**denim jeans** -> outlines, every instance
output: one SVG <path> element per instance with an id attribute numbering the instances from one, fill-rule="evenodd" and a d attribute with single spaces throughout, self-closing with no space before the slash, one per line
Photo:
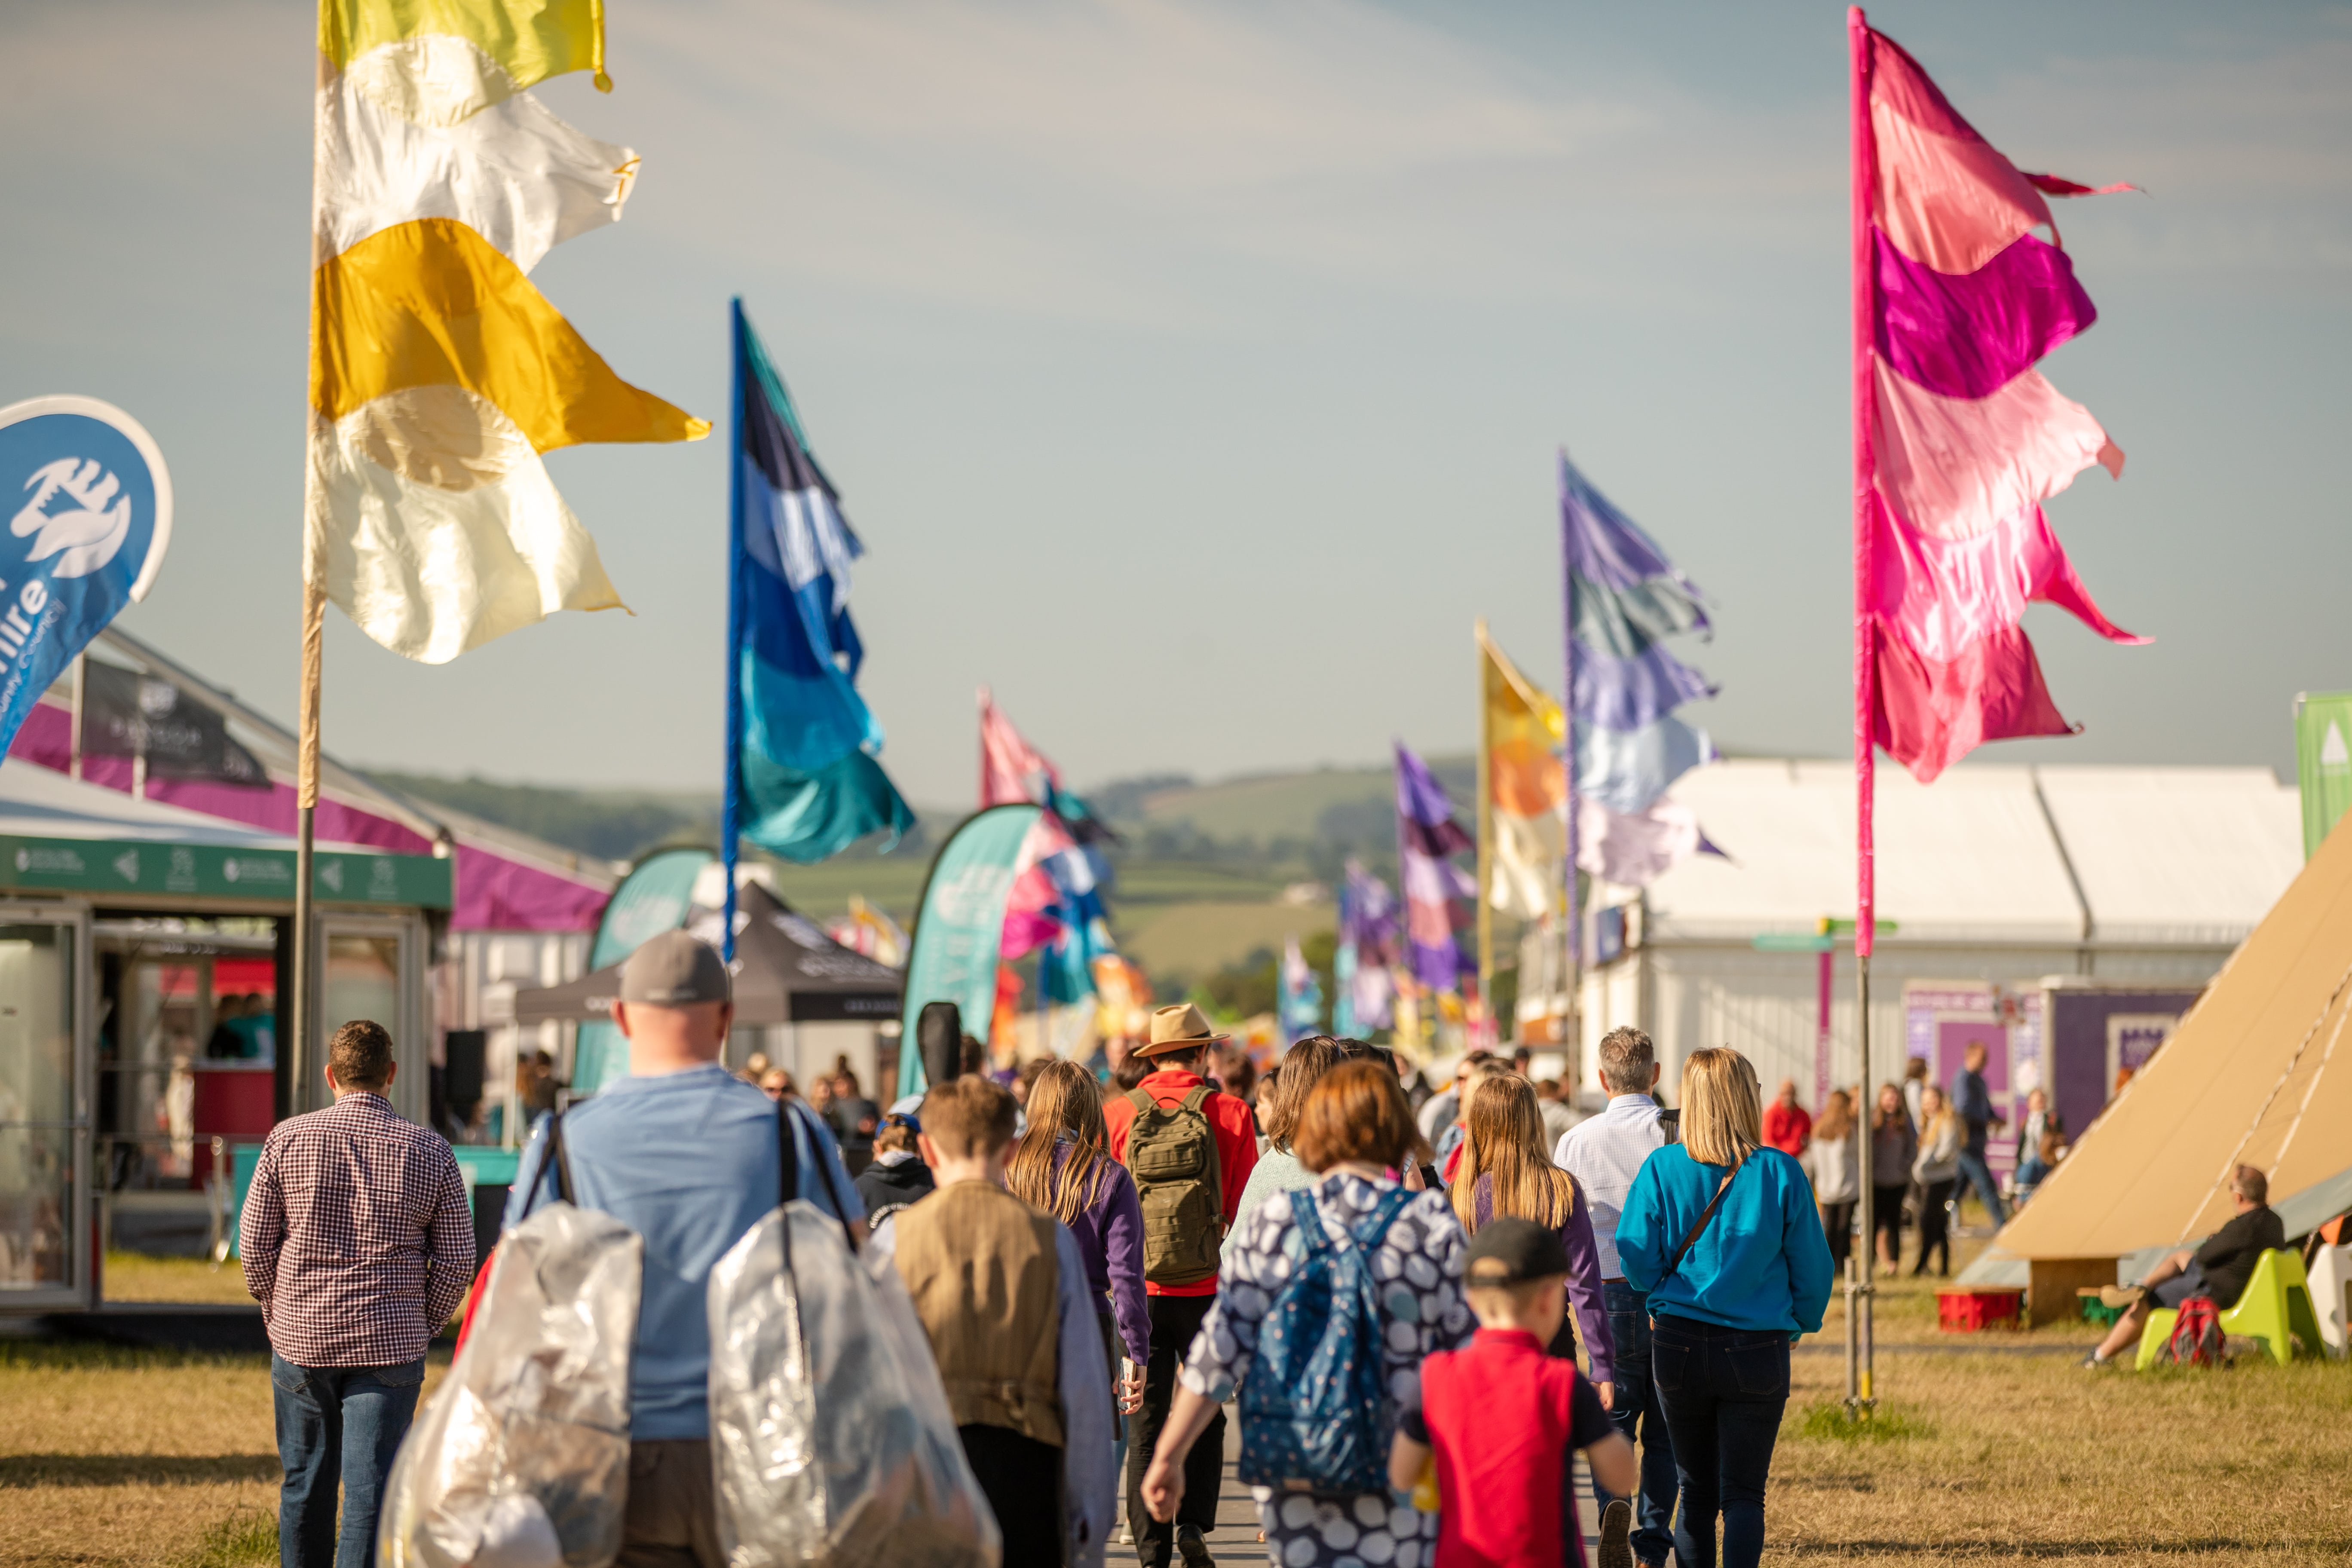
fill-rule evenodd
<path id="1" fill-rule="evenodd" d="M 1651 1370 L 1673 1438 L 1684 1507 L 1674 1539 L 1679 1568 L 1716 1568 L 1717 1514 L 1722 1520 L 1722 1560 L 1727 1568 L 1752 1568 L 1759 1562 L 1764 1540 L 1764 1502 L 1770 1460 L 1790 1388 L 1790 1339 L 1784 1331 L 1739 1330 L 1662 1313 L 1652 1323 Z"/>
<path id="2" fill-rule="evenodd" d="M 1995 1225 L 2005 1224 L 2010 1216 L 1997 1183 L 1982 1153 L 1964 1151 L 1958 1156 L 1961 1175 L 1975 1190 Z"/>
<path id="3" fill-rule="evenodd" d="M 373 1568 L 378 1510 L 383 1490 L 395 1452 L 414 1416 L 425 1370 L 424 1358 L 392 1366 L 366 1368 L 302 1368 L 272 1352 L 271 1366 L 277 1440 L 283 1470 L 279 1520 L 281 1568 Z M 342 1488 L 341 1531 L 337 1530 L 339 1479 Z"/>
<path id="4" fill-rule="evenodd" d="M 1621 1281 L 1603 1283 L 1604 1302 L 1615 1351 L 1613 1404 L 1609 1415 L 1612 1426 L 1636 1447 L 1640 1464 L 1640 1488 L 1633 1542 L 1635 1557 L 1643 1563 L 1663 1563 L 1673 1548 L 1672 1529 L 1677 1493 L 1675 1451 L 1653 1383 L 1647 1296 Z M 1604 1507 L 1612 1496 L 1595 1480 L 1595 1503 Z"/>

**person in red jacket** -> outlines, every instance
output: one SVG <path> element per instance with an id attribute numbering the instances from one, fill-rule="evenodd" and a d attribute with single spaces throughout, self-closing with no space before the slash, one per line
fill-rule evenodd
<path id="1" fill-rule="evenodd" d="M 1795 1158 L 1801 1158 L 1810 1142 L 1813 1118 L 1798 1103 L 1798 1089 L 1794 1079 L 1783 1079 L 1774 1102 L 1763 1111 L 1762 1125 L 1765 1143 Z"/>
<path id="2" fill-rule="evenodd" d="M 1200 1073 L 1205 1053 L 1231 1037 L 1216 1034 L 1196 1005 L 1178 1004 L 1155 1010 L 1148 1039 L 1134 1049 L 1154 1068 L 1130 1094 L 1113 1095 L 1103 1107 L 1110 1152 L 1132 1170 L 1129 1142 L 1139 1111 L 1137 1094 L 1165 1110 L 1183 1107 L 1201 1090 L 1198 1110 L 1208 1121 L 1216 1151 L 1218 1192 L 1216 1235 L 1185 1238 L 1182 1250 L 1206 1258 L 1206 1276 L 1185 1282 L 1160 1282 L 1147 1273 L 1146 1288 L 1150 1342 L 1142 1408 L 1131 1416 L 1129 1436 L 1129 1519 L 1142 1568 L 1165 1568 L 1178 1551 L 1188 1567 L 1212 1562 L 1203 1536 L 1213 1526 L 1223 1459 L 1222 1409 L 1188 1456 L 1185 1500 L 1173 1522 L 1153 1521 L 1141 1497 L 1140 1485 L 1172 1403 L 1176 1373 L 1217 1296 L 1214 1259 L 1224 1231 L 1232 1226 L 1257 1155 L 1255 1121 L 1247 1102 L 1218 1090 Z"/>

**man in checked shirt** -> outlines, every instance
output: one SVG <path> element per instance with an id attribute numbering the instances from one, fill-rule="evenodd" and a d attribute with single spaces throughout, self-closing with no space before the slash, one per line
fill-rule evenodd
<path id="1" fill-rule="evenodd" d="M 243 1210 L 238 1247 L 247 1289 L 260 1301 L 269 1338 L 277 1437 L 283 1469 L 278 1533 L 282 1568 L 372 1568 L 379 1500 L 394 1456 L 413 1418 L 423 1379 L 426 1344 L 462 1299 L 476 1267 L 471 1211 L 451 1149 L 440 1137 L 397 1116 L 384 1096 L 396 1072 L 391 1037 L 380 1024 L 358 1020 L 340 1027 L 330 1043 L 326 1068 L 334 1105 L 280 1123 L 268 1138 Z M 337 1528 L 337 1477 L 343 1488 L 340 1538 Z"/>

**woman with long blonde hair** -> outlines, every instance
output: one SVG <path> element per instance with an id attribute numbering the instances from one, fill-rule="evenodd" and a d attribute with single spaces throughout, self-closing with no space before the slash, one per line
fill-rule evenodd
<path id="1" fill-rule="evenodd" d="M 1573 1176 L 1553 1163 L 1546 1151 L 1539 1104 L 1529 1080 L 1507 1071 L 1472 1083 L 1451 1204 L 1466 1235 L 1473 1234 L 1496 1217 L 1520 1217 L 1558 1232 L 1570 1261 L 1566 1291 L 1574 1326 L 1567 1320 L 1549 1348 L 1555 1356 L 1573 1356 L 1576 1332 L 1582 1334 L 1590 1363 L 1589 1374 L 1605 1407 L 1612 1404 L 1614 1352 L 1589 1208 Z"/>
<path id="2" fill-rule="evenodd" d="M 1124 1411 L 1140 1397 L 1142 1369 L 1150 1363 L 1150 1324 L 1144 1280 L 1143 1220 L 1139 1193 L 1127 1168 L 1110 1156 L 1100 1087 L 1091 1073 L 1071 1061 L 1055 1060 L 1039 1070 L 1028 1089 L 1026 1130 L 1006 1168 L 1005 1185 L 1016 1197 L 1053 1215 L 1072 1231 L 1087 1265 L 1089 1289 L 1097 1306 L 1114 1390 Z M 1123 1352 L 1137 1369 L 1122 1385 L 1117 1363 Z"/>
<path id="3" fill-rule="evenodd" d="M 1644 1162 L 1627 1196 L 1615 1239 L 1628 1284 L 1646 1293 L 1653 1324 L 1651 1366 L 1675 1453 L 1683 1501 L 1675 1524 L 1675 1557 L 1683 1568 L 1714 1568 L 1719 1515 L 1726 1568 L 1754 1568 L 1760 1559 L 1770 1458 L 1789 1394 L 1790 1344 L 1801 1334 L 1819 1331 L 1833 1280 L 1830 1251 L 1804 1172 L 1795 1159 L 1762 1142 L 1760 1086 L 1752 1065 L 1736 1050 L 1698 1051 L 1685 1063 L 1679 1142 L 1659 1148 Z"/>
<path id="4" fill-rule="evenodd" d="M 1919 1217 L 1919 1248 L 1912 1272 L 1914 1278 L 1927 1274 L 1930 1252 L 1940 1251 L 1938 1276 L 1950 1275 L 1948 1205 L 1959 1185 L 1961 1152 L 1965 1145 L 1965 1127 L 1942 1089 L 1931 1083 L 1923 1088 L 1921 1098 L 1921 1131 L 1918 1151 L 1910 1173 L 1921 1192 Z"/>

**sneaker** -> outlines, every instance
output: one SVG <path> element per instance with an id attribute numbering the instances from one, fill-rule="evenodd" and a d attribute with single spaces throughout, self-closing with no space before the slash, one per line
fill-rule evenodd
<path id="1" fill-rule="evenodd" d="M 1614 1498 L 1601 1510 L 1596 1568 L 1633 1568 L 1633 1556 L 1630 1540 L 1633 1524 L 1633 1512 L 1629 1500 Z"/>
<path id="2" fill-rule="evenodd" d="M 2127 1309 L 2138 1302 L 2143 1293 L 2142 1288 L 2135 1286 L 2106 1286 L 2100 1289 L 2098 1294 L 2102 1305 L 2109 1309 Z"/>
<path id="3" fill-rule="evenodd" d="M 2078 1364 L 2084 1369 L 2095 1370 L 2113 1365 L 2112 1359 L 2103 1359 L 2094 1351 L 2086 1354 Z"/>
<path id="4" fill-rule="evenodd" d="M 1198 1526 L 1183 1525 L 1178 1529 L 1176 1542 L 1177 1549 L 1186 1568 L 1213 1568 L 1213 1560 Z"/>

